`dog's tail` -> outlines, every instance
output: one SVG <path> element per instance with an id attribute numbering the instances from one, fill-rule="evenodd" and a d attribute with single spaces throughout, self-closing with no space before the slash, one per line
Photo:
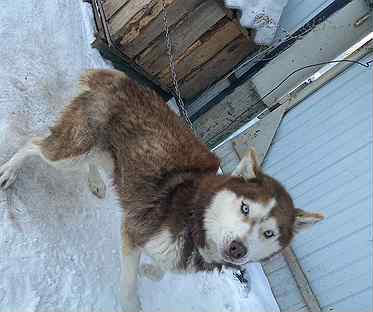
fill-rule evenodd
<path id="1" fill-rule="evenodd" d="M 113 100 L 110 96 L 115 96 L 116 92 L 116 88 L 120 88 L 127 83 L 127 77 L 119 71 L 109 70 L 91 70 L 82 76 L 80 83 L 81 91 L 65 108 L 62 114 L 54 126 L 50 128 L 51 134 L 43 140 L 42 146 L 44 155 L 51 160 L 81 155 L 89 152 L 93 147 L 99 145 L 100 149 L 104 149 L 102 142 L 107 136 L 107 127 L 110 119 L 115 112 L 113 109 Z"/>
<path id="2" fill-rule="evenodd" d="M 80 98 L 85 97 L 87 98 L 86 103 L 87 103 L 86 112 L 90 119 L 99 127 L 105 127 L 105 126 L 111 117 L 118 109 L 117 105 L 118 101 L 113 99 L 117 96 L 119 90 L 124 90 L 128 82 L 127 76 L 123 73 L 116 70 L 101 69 L 99 70 L 90 70 L 81 76 L 80 81 L 80 86 L 81 94 Z"/>
<path id="3" fill-rule="evenodd" d="M 93 70 L 89 70 L 81 76 L 80 81 L 80 87 L 83 92 L 102 92 L 113 91 L 117 88 L 120 88 L 128 79 L 126 75 L 122 72 L 116 70 L 102 69 L 95 69 Z"/>

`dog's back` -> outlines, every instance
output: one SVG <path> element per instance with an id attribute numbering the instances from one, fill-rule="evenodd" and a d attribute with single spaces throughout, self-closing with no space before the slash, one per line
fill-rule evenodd
<path id="1" fill-rule="evenodd" d="M 206 146 L 198 141 L 190 129 L 186 128 L 180 119 L 154 91 L 144 87 L 117 71 L 109 70 L 95 70 L 87 73 L 81 80 L 83 93 L 81 96 L 89 98 L 89 103 L 79 103 L 83 108 L 88 119 L 87 123 L 91 125 L 101 148 L 112 153 L 115 165 L 117 185 L 125 189 L 124 196 L 142 196 L 139 186 L 144 184 L 144 180 L 161 178 L 171 172 L 178 171 L 191 171 L 216 172 L 219 165 L 217 158 L 208 150 Z"/>

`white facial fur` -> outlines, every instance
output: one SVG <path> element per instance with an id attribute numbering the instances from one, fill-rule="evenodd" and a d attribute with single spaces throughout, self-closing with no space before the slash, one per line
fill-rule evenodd
<path id="1" fill-rule="evenodd" d="M 204 221 L 206 233 L 207 247 L 200 251 L 205 260 L 212 262 L 224 261 L 239 265 L 249 262 L 259 261 L 270 256 L 281 249 L 278 239 L 280 234 L 276 219 L 270 216 L 271 209 L 276 205 L 275 199 L 271 199 L 268 203 L 264 204 L 245 198 L 237 196 L 234 192 L 227 190 L 222 190 L 216 194 L 206 212 Z M 231 259 L 226 253 L 230 245 L 233 240 L 239 240 L 244 244 L 248 251 L 247 255 L 238 260 Z M 241 206 L 242 202 L 248 205 L 250 210 L 249 214 L 246 217 L 241 211 Z M 273 231 L 275 235 L 269 239 L 264 236 L 264 232 L 269 230 Z"/>

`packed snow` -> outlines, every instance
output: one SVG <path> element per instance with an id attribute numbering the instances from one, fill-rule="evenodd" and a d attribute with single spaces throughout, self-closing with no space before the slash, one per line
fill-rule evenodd
<path id="1" fill-rule="evenodd" d="M 88 189 L 86 172 L 61 172 L 35 159 L 30 159 L 22 170 L 18 179 L 12 188 L 6 192 L 0 192 L 0 312 L 39 311 L 120 311 L 119 294 L 119 254 L 120 238 L 119 234 L 121 211 L 116 196 L 110 189 L 110 179 L 105 177 L 109 190 L 105 199 L 101 200 L 93 196 Z M 76 82 L 80 74 L 88 68 L 110 67 L 90 45 L 93 38 L 93 24 L 90 6 L 75 0 L 25 0 L 21 1 L 3 0 L 0 15 L 0 37 L 2 44 L 0 51 L 0 164 L 4 163 L 29 137 L 45 133 L 68 101 L 76 92 Z M 168 274 L 159 282 L 154 282 L 141 277 L 138 289 L 144 311 L 246 311 L 279 311 L 259 263 L 247 267 L 250 278 L 249 288 L 245 288 L 233 277 L 232 272 L 191 274 L 187 275 Z"/>

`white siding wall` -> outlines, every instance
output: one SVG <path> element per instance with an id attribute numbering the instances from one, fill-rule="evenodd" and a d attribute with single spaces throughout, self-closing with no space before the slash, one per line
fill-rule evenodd
<path id="1" fill-rule="evenodd" d="M 264 164 L 265 171 L 278 179 L 287 187 L 294 199 L 296 206 L 307 210 L 322 211 L 328 218 L 307 232 L 299 235 L 293 244 L 293 248 L 316 296 L 323 310 L 328 311 L 372 311 L 372 71 L 373 70 L 354 65 L 296 107 L 286 115 L 278 131 Z M 290 290 L 287 295 L 290 303 L 292 294 Z M 281 267 L 273 269 L 280 272 Z"/>

